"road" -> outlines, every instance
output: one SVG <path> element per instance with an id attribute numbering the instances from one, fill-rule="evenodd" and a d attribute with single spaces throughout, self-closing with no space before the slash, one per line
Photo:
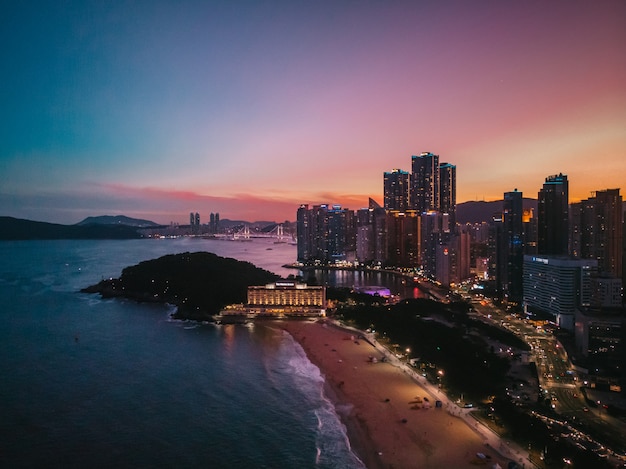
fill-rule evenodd
<path id="1" fill-rule="evenodd" d="M 471 301 L 478 318 L 491 324 L 507 329 L 525 341 L 531 348 L 529 360 L 536 362 L 541 396 L 548 401 L 557 414 L 562 417 L 562 424 L 552 419 L 552 425 L 562 425 L 564 429 L 563 434 L 577 445 L 604 454 L 622 463 L 626 462 L 624 455 L 624 448 L 618 448 L 619 456 L 589 437 L 575 430 L 570 424 L 584 425 L 605 440 L 626 442 L 626 424 L 620 420 L 608 415 L 602 404 L 594 406 L 585 401 L 585 397 L 580 390 L 580 380 L 564 348 L 552 333 L 536 326 L 525 318 L 519 317 L 497 307 L 489 299 L 473 297 Z"/>

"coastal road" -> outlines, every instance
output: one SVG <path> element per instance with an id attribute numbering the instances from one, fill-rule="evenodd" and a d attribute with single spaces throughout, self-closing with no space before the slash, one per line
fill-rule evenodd
<path id="1" fill-rule="evenodd" d="M 508 330 L 524 340 L 531 348 L 531 360 L 536 363 L 542 398 L 547 400 L 555 411 L 567 421 L 583 425 L 593 429 L 594 433 L 605 436 L 609 441 L 626 441 L 626 423 L 607 414 L 602 402 L 594 406 L 585 401 L 585 396 L 580 390 L 581 382 L 564 348 L 553 334 L 534 325 L 524 318 L 517 317 L 497 307 L 488 299 L 480 298 L 472 301 L 476 313 L 485 321 Z M 587 441 L 587 446 L 593 447 L 595 451 L 606 451 L 601 445 L 585 435 L 575 431 L 576 439 Z"/>

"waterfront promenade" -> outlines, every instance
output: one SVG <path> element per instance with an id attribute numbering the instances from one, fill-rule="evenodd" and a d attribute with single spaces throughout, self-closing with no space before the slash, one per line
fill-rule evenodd
<path id="1" fill-rule="evenodd" d="M 443 467 L 468 468 L 480 463 L 506 467 L 511 460 L 523 467 L 532 467 L 525 452 L 511 443 L 503 441 L 495 434 L 475 420 L 467 409 L 461 409 L 443 394 L 371 337 L 366 338 L 361 331 L 351 330 L 328 320 L 324 322 L 296 321 L 278 321 L 274 324 L 290 333 L 303 348 L 312 362 L 318 366 L 325 378 L 339 413 L 346 424 L 351 442 L 368 468 L 403 468 L 407 467 L 436 468 Z M 441 401 L 441 407 L 436 406 L 436 401 Z"/>

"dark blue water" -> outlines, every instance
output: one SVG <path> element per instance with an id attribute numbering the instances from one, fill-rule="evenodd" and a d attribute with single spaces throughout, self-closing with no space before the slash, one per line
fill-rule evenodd
<path id="1" fill-rule="evenodd" d="M 174 240 L 0 242 L 0 467 L 74 467 L 347 468 L 363 466 L 350 450 L 344 428 L 324 394 L 321 373 L 306 358 L 301 348 L 285 333 L 263 326 L 219 326 L 170 321 L 168 307 L 136 304 L 130 301 L 104 300 L 77 291 L 106 277 L 118 276 L 123 267 L 168 253 L 205 250 L 251 262 L 283 275 L 293 272 L 280 268 L 295 258 L 295 246 L 262 240 L 244 243 L 210 240 L 178 239 Z"/>

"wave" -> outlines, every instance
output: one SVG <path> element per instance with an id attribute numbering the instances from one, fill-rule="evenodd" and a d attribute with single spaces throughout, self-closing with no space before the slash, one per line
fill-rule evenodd
<path id="1" fill-rule="evenodd" d="M 311 404 L 312 422 L 312 430 L 315 434 L 315 442 L 316 450 L 315 463 L 317 467 L 324 468 L 338 467 L 338 462 L 341 461 L 340 466 L 349 469 L 364 469 L 365 465 L 352 450 L 345 426 L 342 422 L 338 411 L 343 415 L 348 416 L 352 408 L 349 404 L 335 406 L 334 402 L 328 397 L 325 391 L 325 379 L 319 368 L 310 361 L 303 348 L 287 332 L 283 330 L 282 343 L 283 352 L 288 355 L 286 372 L 291 376 L 295 384 L 305 395 Z"/>

